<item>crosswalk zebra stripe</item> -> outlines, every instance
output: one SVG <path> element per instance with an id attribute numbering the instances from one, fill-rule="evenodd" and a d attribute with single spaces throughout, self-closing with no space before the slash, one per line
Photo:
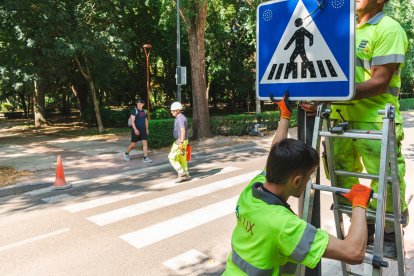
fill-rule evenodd
<path id="1" fill-rule="evenodd" d="M 177 183 L 173 180 L 153 185 L 145 188 L 145 192 L 144 190 L 132 192 L 128 192 L 116 195 L 106 196 L 91 200 L 69 205 L 63 207 L 63 209 L 69 212 L 74 213 L 94 208 L 110 204 L 116 202 L 141 196 L 157 190 L 170 188 L 189 183 L 190 182 L 196 181 L 201 179 L 201 177 L 195 178 L 188 182 Z M 236 167 L 226 167 L 214 175 L 219 175 L 235 171 L 240 170 L 240 168 Z"/>
<path id="2" fill-rule="evenodd" d="M 236 196 L 231 198 L 185 214 L 162 222 L 127 234 L 121 235 L 120 238 L 138 249 L 140 249 L 160 241 L 207 223 L 232 213 L 235 209 L 238 197 Z"/>
<path id="3" fill-rule="evenodd" d="M 244 182 L 247 183 L 261 171 L 254 171 L 249 173 L 230 178 L 215 182 L 210 184 L 176 193 L 161 197 L 156 198 L 151 200 L 128 206 L 97 215 L 86 218 L 92 222 L 100 226 L 102 226 L 113 223 L 152 211 L 169 206 L 201 196 L 234 186 Z"/>

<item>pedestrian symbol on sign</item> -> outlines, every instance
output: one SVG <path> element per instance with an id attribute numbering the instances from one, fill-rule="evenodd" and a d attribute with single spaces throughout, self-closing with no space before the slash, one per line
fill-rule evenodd
<path id="1" fill-rule="evenodd" d="M 318 82 L 325 82 L 348 81 L 336 59 L 302 1 L 298 1 L 297 5 L 287 25 L 285 30 L 260 82 L 262 84 L 291 83 Z"/>

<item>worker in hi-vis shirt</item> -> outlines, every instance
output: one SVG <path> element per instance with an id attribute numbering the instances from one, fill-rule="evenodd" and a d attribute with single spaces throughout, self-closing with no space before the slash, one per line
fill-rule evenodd
<path id="1" fill-rule="evenodd" d="M 342 116 L 345 121 L 349 122 L 350 128 L 355 129 L 376 131 L 382 129 L 383 115 L 378 114 L 378 110 L 384 110 L 388 102 L 395 107 L 395 124 L 399 186 L 400 190 L 401 218 L 401 224 L 407 227 L 409 220 L 409 214 L 405 196 L 406 186 L 404 179 L 406 169 L 404 157 L 401 152 L 402 146 L 401 142 L 404 138 L 402 123 L 402 118 L 399 108 L 399 94 L 401 86 L 401 71 L 405 62 L 405 57 L 408 47 L 407 35 L 399 23 L 382 12 L 387 0 L 361 0 L 356 2 L 357 21 L 355 39 L 356 37 L 356 63 L 355 72 L 356 92 L 354 100 L 346 102 L 346 105 L 331 105 L 332 112 L 331 118 L 340 121 Z M 376 140 L 360 139 L 356 140 L 336 138 L 332 140 L 334 151 L 333 155 L 336 170 L 341 170 L 355 172 L 361 172 L 365 170 L 368 174 L 379 175 L 380 171 L 381 149 L 381 141 Z M 394 223 L 386 223 L 384 231 L 384 252 L 395 252 L 395 244 Z M 357 177 L 337 176 L 337 187 L 349 188 L 357 181 Z M 387 185 L 386 212 L 393 212 L 393 198 L 391 185 Z M 368 222 L 368 240 L 373 243 L 374 239 L 375 226 L 374 222 Z M 372 180 L 370 186 L 374 191 L 378 193 L 378 180 Z M 369 207 L 375 209 L 377 202 L 371 201 Z"/>
<path id="2" fill-rule="evenodd" d="M 241 194 L 235 207 L 235 216 L 237 223 L 232 235 L 231 244 L 232 249 L 223 275 L 293 275 L 299 263 L 311 268 L 315 267 L 322 257 L 334 259 L 353 264 L 363 263 L 367 241 L 366 209 L 373 190 L 360 184 L 353 185 L 349 193 L 342 195 L 352 203 L 353 208 L 351 225 L 345 240 L 340 240 L 321 229 L 317 229 L 298 217 L 291 209 L 287 201 L 290 196 L 298 197 L 305 191 L 308 180 L 319 165 L 319 156 L 316 150 L 301 141 L 294 139 L 288 139 L 287 135 L 291 113 L 286 93 L 284 100 L 277 102 L 281 112 L 281 116 L 276 133 L 273 139 L 265 170 L 254 178 Z"/>

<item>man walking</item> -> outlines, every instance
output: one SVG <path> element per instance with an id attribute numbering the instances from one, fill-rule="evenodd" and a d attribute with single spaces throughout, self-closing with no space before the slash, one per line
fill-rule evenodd
<path id="1" fill-rule="evenodd" d="M 171 113 L 175 118 L 173 134 L 175 141 L 172 146 L 170 152 L 168 156 L 170 162 L 178 174 L 177 180 L 176 181 L 177 183 L 190 180 L 191 178 L 188 172 L 188 168 L 186 156 L 187 155 L 186 150 L 188 143 L 188 126 L 186 117 L 182 113 L 182 104 L 178 102 L 174 102 L 171 106 Z"/>
<path id="2" fill-rule="evenodd" d="M 126 152 L 124 154 L 124 159 L 129 162 L 130 160 L 129 152 L 136 147 L 138 141 L 142 141 L 144 155 L 143 162 L 147 163 L 151 163 L 153 161 L 147 156 L 148 152 L 148 147 L 147 138 L 149 134 L 147 114 L 145 110 L 143 110 L 144 104 L 143 100 L 139 99 L 137 102 L 137 107 L 132 110 L 130 115 L 131 129 L 131 143 L 128 147 Z"/>

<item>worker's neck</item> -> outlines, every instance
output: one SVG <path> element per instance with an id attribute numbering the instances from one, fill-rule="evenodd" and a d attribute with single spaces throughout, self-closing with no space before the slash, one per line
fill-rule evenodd
<path id="1" fill-rule="evenodd" d="M 378 7 L 369 11 L 365 11 L 357 12 L 358 17 L 357 18 L 357 25 L 361 25 L 367 22 L 377 14 L 382 11 L 383 8 L 382 7 Z"/>
<path id="2" fill-rule="evenodd" d="M 276 195 L 281 199 L 286 202 L 290 196 L 290 193 L 287 188 L 287 185 L 282 185 L 270 184 L 270 183 L 266 181 L 264 184 L 264 187 L 269 191 Z"/>

